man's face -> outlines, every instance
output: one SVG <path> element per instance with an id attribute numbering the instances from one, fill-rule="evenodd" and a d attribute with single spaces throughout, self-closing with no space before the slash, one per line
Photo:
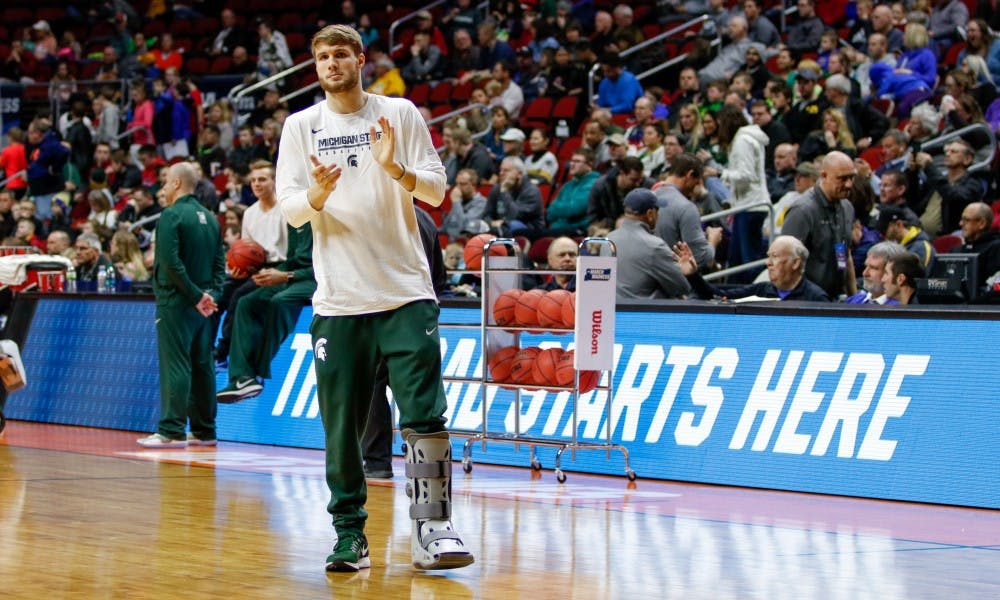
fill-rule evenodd
<path id="1" fill-rule="evenodd" d="M 570 176 L 575 178 L 585 175 L 591 171 L 591 167 L 584 156 L 579 154 L 573 154 L 570 161 L 569 172 Z"/>
<path id="2" fill-rule="evenodd" d="M 221 19 L 225 28 L 229 28 L 234 26 L 236 22 L 235 13 L 230 9 L 227 8 L 222 11 L 221 15 Z"/>
<path id="3" fill-rule="evenodd" d="M 15 237 L 25 240 L 29 240 L 34 233 L 34 228 L 31 221 L 27 220 L 20 220 L 17 224 L 15 233 Z"/>
<path id="4" fill-rule="evenodd" d="M 980 237 L 989 228 L 990 224 L 986 220 L 979 216 L 978 212 L 971 204 L 963 210 L 960 221 L 960 225 L 962 236 L 966 242 L 973 241 Z"/>
<path id="5" fill-rule="evenodd" d="M 57 255 L 69 248 L 69 240 L 65 233 L 61 232 L 51 232 L 48 237 L 46 247 L 47 253 L 51 255 Z"/>
<path id="6" fill-rule="evenodd" d="M 634 114 L 638 122 L 643 123 L 651 117 L 653 113 L 653 108 L 652 103 L 648 98 L 642 97 L 637 99 L 634 105 Z"/>
<path id="7" fill-rule="evenodd" d="M 789 170 L 794 169 L 797 163 L 797 154 L 793 146 L 782 144 L 774 151 L 774 163 L 775 169 L 779 172 L 786 172 Z"/>
<path id="8" fill-rule="evenodd" d="M 619 190 L 623 194 L 636 188 L 643 182 L 643 173 L 641 170 L 629 171 L 622 170 L 617 176 L 617 182 Z"/>
<path id="9" fill-rule="evenodd" d="M 864 265 L 863 278 L 865 289 L 870 292 L 873 296 L 879 296 L 885 291 L 882 282 L 886 262 L 884 258 L 873 256 L 867 256 Z"/>
<path id="10" fill-rule="evenodd" d="M 945 146 L 945 158 L 944 163 L 945 167 L 950 168 L 968 167 L 971 162 L 971 158 L 968 154 L 964 146 L 959 144 L 949 144 Z"/>
<path id="11" fill-rule="evenodd" d="M 880 177 L 880 200 L 883 204 L 892 205 L 898 205 L 903 203 L 905 199 L 905 195 L 906 187 L 902 185 L 898 185 L 895 176 L 885 174 Z"/>
<path id="12" fill-rule="evenodd" d="M 830 201 L 838 201 L 847 198 L 853 185 L 853 180 L 857 173 L 856 168 L 852 162 L 845 161 L 842 163 L 838 162 L 834 164 L 827 170 L 821 171 L 821 186 L 824 193 Z"/>
<path id="13" fill-rule="evenodd" d="M 795 191 L 802 194 L 815 185 L 816 181 L 816 178 L 810 175 L 802 173 L 796 173 L 794 180 Z"/>
<path id="14" fill-rule="evenodd" d="M 877 32 L 884 33 L 892 26 L 892 16 L 891 9 L 887 6 L 883 5 L 879 5 L 872 10 L 870 17 L 873 30 Z"/>
<path id="15" fill-rule="evenodd" d="M 499 178 L 501 182 L 506 182 L 512 187 L 517 187 L 522 183 L 523 176 L 520 170 L 502 161 L 499 171 Z"/>
<path id="16" fill-rule="evenodd" d="M 13 199 L 9 192 L 0 192 L 0 214 L 7 214 L 11 212 L 13 205 Z"/>
<path id="17" fill-rule="evenodd" d="M 245 147 L 250 147 L 253 143 L 254 136 L 252 131 L 246 130 L 240 130 L 238 134 L 240 146 Z"/>
<path id="18" fill-rule="evenodd" d="M 553 242 L 548 249 L 547 258 L 550 268 L 557 270 L 571 270 L 575 269 L 578 252 L 578 248 L 576 244 L 570 240 L 564 240 L 560 239 Z"/>
<path id="19" fill-rule="evenodd" d="M 87 242 L 78 240 L 74 245 L 76 260 L 78 264 L 88 265 L 93 263 L 99 258 L 99 252 L 95 249 Z"/>
<path id="20" fill-rule="evenodd" d="M 597 146 L 604 138 L 604 133 L 599 124 L 591 122 L 585 126 L 583 134 L 583 139 L 586 144 L 592 148 Z"/>
<path id="21" fill-rule="evenodd" d="M 885 294 L 889 299 L 899 300 L 901 296 L 901 291 L 898 279 L 893 271 L 893 266 L 891 262 L 886 264 L 882 275 L 881 282 Z"/>
<path id="22" fill-rule="evenodd" d="M 759 7 L 755 1 L 744 1 L 743 6 L 744 14 L 748 22 L 752 22 L 759 14 Z"/>
<path id="23" fill-rule="evenodd" d="M 621 73 L 621 68 L 606 64 L 602 64 L 602 72 L 604 77 L 616 82 Z"/>
<path id="24" fill-rule="evenodd" d="M 881 141 L 881 145 L 883 152 L 886 161 L 894 160 L 904 155 L 907 147 L 891 136 L 886 136 Z"/>
<path id="25" fill-rule="evenodd" d="M 455 181 L 455 185 L 458 189 L 463 199 L 468 199 L 473 197 L 476 191 L 476 187 L 473 183 L 472 177 L 467 173 L 462 172 L 457 175 Z"/>
<path id="26" fill-rule="evenodd" d="M 676 135 L 668 135 L 663 139 L 664 150 L 664 154 L 668 162 L 671 159 L 684 152 L 684 149 L 679 142 Z"/>
<path id="27" fill-rule="evenodd" d="M 807 0 L 798 0 L 797 4 L 797 8 L 799 16 L 803 18 L 810 18 L 814 16 L 815 12 L 814 6 Z"/>
<path id="28" fill-rule="evenodd" d="M 681 72 L 679 79 L 679 85 L 682 90 L 687 91 L 697 91 L 699 88 L 699 84 L 697 75 L 695 71 L 691 69 L 686 69 Z"/>
<path id="29" fill-rule="evenodd" d="M 104 144 L 99 144 L 95 147 L 94 158 L 96 165 L 103 167 L 110 163 L 111 157 L 111 152 L 109 147 Z"/>
<path id="30" fill-rule="evenodd" d="M 625 144 L 608 144 L 609 155 L 612 160 L 620 160 L 626 156 L 628 152 L 628 146 Z"/>
<path id="31" fill-rule="evenodd" d="M 769 124 L 771 120 L 771 116 L 770 111 L 767 106 L 755 106 L 751 108 L 752 122 L 760 127 L 763 127 Z"/>
<path id="32" fill-rule="evenodd" d="M 15 208 L 15 217 L 19 219 L 33 217 L 36 209 L 32 201 L 22 201 L 17 204 Z"/>
<path id="33" fill-rule="evenodd" d="M 344 44 L 333 45 L 325 43 L 319 43 L 313 49 L 316 62 L 316 69 L 320 84 L 325 92 L 333 94 L 342 93 L 353 89 L 360 84 L 360 71 L 365 62 L 364 55 L 355 55 L 353 48 Z"/>
<path id="34" fill-rule="evenodd" d="M 265 198 L 270 199 L 274 197 L 275 193 L 275 185 L 274 178 L 269 169 L 255 169 L 250 172 L 249 179 L 252 192 L 258 199 Z"/>
<path id="35" fill-rule="evenodd" d="M 465 30 L 459 30 L 454 35 L 454 45 L 457 50 L 468 50 L 472 44 L 471 38 Z"/>
<path id="36" fill-rule="evenodd" d="M 703 184 L 703 178 L 695 175 L 694 171 L 690 171 L 684 175 L 678 188 L 683 195 L 689 199 L 694 198 L 694 193 L 698 187 Z"/>
<path id="37" fill-rule="evenodd" d="M 787 290 L 793 288 L 799 276 L 800 260 L 796 258 L 789 247 L 785 244 L 778 243 L 772 245 L 767 254 L 766 263 L 769 279 L 778 289 Z"/>
<path id="38" fill-rule="evenodd" d="M 875 61 L 879 60 L 886 55 L 888 49 L 887 44 L 887 38 L 881 34 L 873 34 L 869 38 L 867 47 L 869 56 Z"/>
<path id="39" fill-rule="evenodd" d="M 248 57 L 248 53 L 246 49 L 240 46 L 234 48 L 232 57 L 235 64 L 241 64 L 246 61 Z"/>

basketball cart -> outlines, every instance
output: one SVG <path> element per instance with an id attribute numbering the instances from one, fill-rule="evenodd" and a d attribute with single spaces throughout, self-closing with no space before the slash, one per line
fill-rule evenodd
<path id="1" fill-rule="evenodd" d="M 468 474 L 473 469 L 472 450 L 477 441 L 485 452 L 488 441 L 513 443 L 517 452 L 522 444 L 529 446 L 531 470 L 539 471 L 543 468 L 535 447 L 555 447 L 554 471 L 557 481 L 562 483 L 567 480 L 561 464 L 562 455 L 568 450 L 574 460 L 578 450 L 604 450 L 609 460 L 612 450 L 620 451 L 624 458 L 624 473 L 631 482 L 637 478 L 630 466 L 628 449 L 612 442 L 612 413 L 615 323 L 616 249 L 612 242 L 604 238 L 588 238 L 581 241 L 576 273 L 575 328 L 516 327 L 508 325 L 497 325 L 493 315 L 493 305 L 502 292 L 519 286 L 522 275 L 566 275 L 566 271 L 526 269 L 520 267 L 520 247 L 514 239 L 501 238 L 492 240 L 485 245 L 481 270 L 483 297 L 480 327 L 482 360 L 481 387 L 482 424 L 477 432 L 452 431 L 458 435 L 468 435 L 463 451 L 462 468 Z M 487 367 L 488 359 L 497 349 L 507 346 L 521 347 L 521 335 L 545 333 L 573 334 L 577 350 L 574 354 L 574 376 L 572 385 L 560 386 L 496 381 Z M 571 395 L 570 439 L 526 436 L 521 430 L 521 391 L 539 389 L 554 393 L 567 392 Z M 580 395 L 580 373 L 584 370 L 598 371 L 598 384 L 592 393 L 607 393 L 605 420 L 606 438 L 603 443 L 580 441 L 578 431 L 578 406 Z M 488 394 L 497 386 L 513 390 L 513 431 L 492 431 L 490 422 Z M 490 255 L 490 247 L 500 244 L 513 251 L 513 256 Z"/>

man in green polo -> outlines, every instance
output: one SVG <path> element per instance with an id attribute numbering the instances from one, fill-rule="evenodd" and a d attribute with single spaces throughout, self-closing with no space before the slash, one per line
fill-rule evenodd
<path id="1" fill-rule="evenodd" d="M 156 299 L 156 319 L 161 397 L 161 414 L 156 433 L 137 441 L 144 448 L 183 448 L 189 445 L 216 445 L 215 419 L 217 410 L 210 315 L 218 309 L 216 303 L 225 279 L 225 263 L 220 228 L 214 215 L 200 204 L 193 192 L 199 180 L 191 165 L 181 162 L 170 167 L 165 185 L 167 206 L 158 222 L 156 230 L 153 286 Z M 185 433 L 189 421 L 190 433 Z"/>

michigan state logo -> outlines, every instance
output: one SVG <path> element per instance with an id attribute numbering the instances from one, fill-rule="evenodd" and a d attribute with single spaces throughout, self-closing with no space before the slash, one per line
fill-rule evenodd
<path id="1" fill-rule="evenodd" d="M 314 354 L 316 359 L 321 361 L 325 361 L 327 356 L 326 347 L 327 342 L 326 338 L 321 338 L 316 341 L 314 348 Z"/>

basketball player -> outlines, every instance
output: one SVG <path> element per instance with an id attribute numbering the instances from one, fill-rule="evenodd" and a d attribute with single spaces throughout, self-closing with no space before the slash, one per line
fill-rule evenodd
<path id="1" fill-rule="evenodd" d="M 183 448 L 189 445 L 216 445 L 215 421 L 216 415 L 215 374 L 212 359 L 212 333 L 210 316 L 217 310 L 217 299 L 225 280 L 225 261 L 220 230 L 215 215 L 202 206 L 193 192 L 199 179 L 189 163 L 180 162 L 170 167 L 165 185 L 167 206 L 157 224 L 153 286 L 156 302 L 155 322 L 157 335 L 161 396 L 161 414 L 156 433 L 137 441 L 145 448 Z M 184 435 L 189 420 L 191 433 Z"/>
<path id="2" fill-rule="evenodd" d="M 393 393 L 399 406 L 402 435 L 407 444 L 406 471 L 411 492 L 412 564 L 419 569 L 445 569 L 470 565 L 474 560 L 450 522 L 451 444 L 444 429 L 446 404 L 442 383 L 438 320 L 439 310 L 423 250 L 411 197 L 439 206 L 445 194 L 445 170 L 436 153 L 427 128 L 415 106 L 407 100 L 364 93 L 359 75 L 365 63 L 360 35 L 347 25 L 330 25 L 313 36 L 311 47 L 326 100 L 287 118 L 279 147 L 277 193 L 280 205 L 291 226 L 312 225 L 314 266 L 317 288 L 313 301 L 315 317 L 311 325 L 318 396 L 325 434 L 327 480 L 332 496 L 328 507 L 339 539 L 326 562 L 326 570 L 351 572 L 371 566 L 365 532 L 367 491 L 359 441 L 366 425 L 378 361 L 386 360 Z"/>

